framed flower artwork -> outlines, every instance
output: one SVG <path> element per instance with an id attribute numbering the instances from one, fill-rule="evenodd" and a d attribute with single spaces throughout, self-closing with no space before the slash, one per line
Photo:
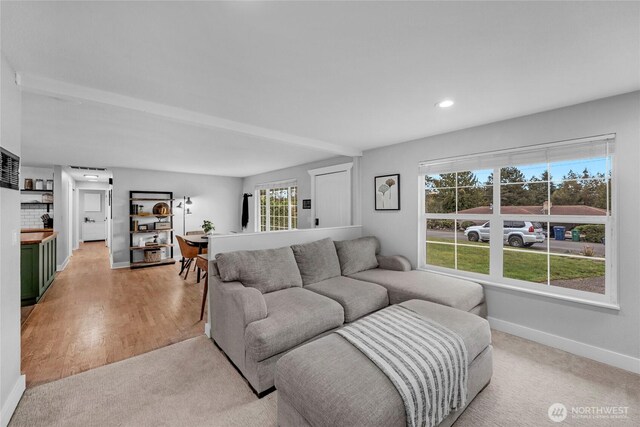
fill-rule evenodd
<path id="1" fill-rule="evenodd" d="M 374 178 L 375 194 L 375 210 L 400 210 L 400 174 L 392 174 L 390 175 L 377 176 Z"/>

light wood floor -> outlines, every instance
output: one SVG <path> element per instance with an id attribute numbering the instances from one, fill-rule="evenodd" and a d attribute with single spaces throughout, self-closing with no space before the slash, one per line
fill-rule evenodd
<path id="1" fill-rule="evenodd" d="M 190 272 L 188 282 L 178 276 L 179 264 L 134 270 L 126 269 L 110 270 L 108 252 L 103 242 L 83 243 L 74 254 L 65 270 L 58 275 L 46 294 L 30 313 L 22 325 L 22 371 L 26 376 L 27 388 L 121 360 L 181 341 L 204 333 L 204 321 L 199 321 L 200 307 L 204 282 L 195 285 L 196 273 Z"/>

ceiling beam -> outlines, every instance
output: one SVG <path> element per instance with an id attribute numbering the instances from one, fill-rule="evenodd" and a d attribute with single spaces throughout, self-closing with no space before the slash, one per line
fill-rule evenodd
<path id="1" fill-rule="evenodd" d="M 236 121 L 170 106 L 114 93 L 68 83 L 48 78 L 25 74 L 16 74 L 16 81 L 21 90 L 28 92 L 42 95 L 53 96 L 64 99 L 102 104 L 146 113 L 172 120 L 189 124 L 239 133 L 290 145 L 346 156 L 361 156 L 363 152 L 357 149 L 315 139 L 300 136 Z"/>

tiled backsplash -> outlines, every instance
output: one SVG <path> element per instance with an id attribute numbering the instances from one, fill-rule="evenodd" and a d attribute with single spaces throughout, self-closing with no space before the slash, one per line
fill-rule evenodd
<path id="1" fill-rule="evenodd" d="M 48 213 L 47 211 L 46 207 L 34 205 L 33 206 L 27 205 L 23 205 L 21 208 L 21 228 L 43 228 L 43 222 L 41 216 L 47 213 L 53 219 L 53 208 Z"/>

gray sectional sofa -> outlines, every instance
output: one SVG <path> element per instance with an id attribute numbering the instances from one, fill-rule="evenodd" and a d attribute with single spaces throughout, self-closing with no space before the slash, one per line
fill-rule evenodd
<path id="1" fill-rule="evenodd" d="M 384 257 L 379 255 L 379 243 L 375 237 L 363 237 L 358 239 L 335 242 L 329 239 L 288 247 L 273 249 L 219 253 L 210 268 L 211 307 L 211 333 L 214 340 L 244 376 L 258 395 L 274 387 L 275 362 L 290 350 L 321 337 L 341 326 L 387 306 L 414 299 L 425 300 L 484 316 L 486 312 L 482 285 L 468 281 L 420 271 L 412 271 L 409 261 L 400 256 Z"/>

